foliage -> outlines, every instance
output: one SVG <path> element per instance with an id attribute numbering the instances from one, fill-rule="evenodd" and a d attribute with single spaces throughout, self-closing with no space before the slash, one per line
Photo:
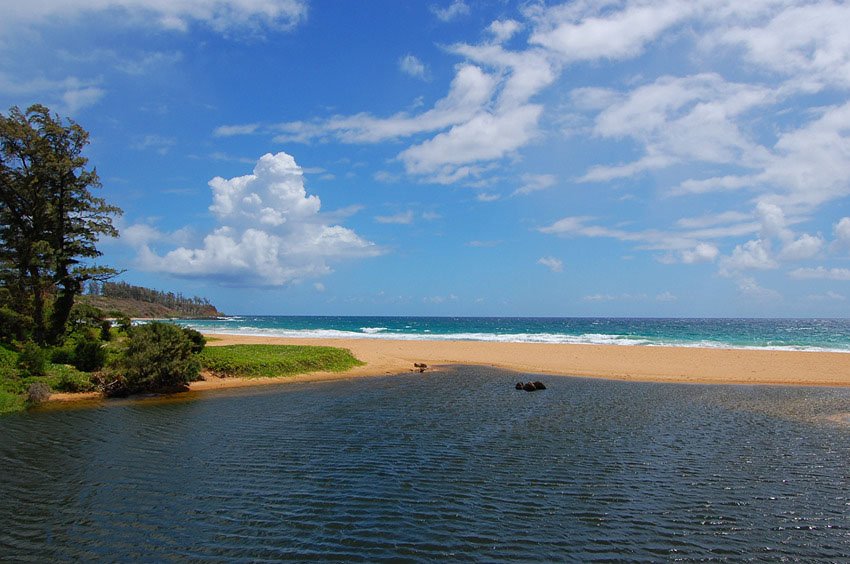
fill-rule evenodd
<path id="1" fill-rule="evenodd" d="M 47 370 L 49 375 L 45 380 L 48 385 L 55 391 L 72 393 L 87 392 L 94 391 L 95 389 L 91 374 L 79 371 L 70 366 L 56 365 Z"/>
<path id="2" fill-rule="evenodd" d="M 124 395 L 137 393 L 171 391 L 184 388 L 188 383 L 198 377 L 200 366 L 196 355 L 192 352 L 194 344 L 180 327 L 166 323 L 154 322 L 133 328 L 128 336 L 127 347 L 110 371 L 111 375 L 105 387 L 107 395 Z"/>
<path id="3" fill-rule="evenodd" d="M 45 382 L 38 381 L 30 384 L 27 389 L 27 404 L 32 405 L 37 405 L 49 399 L 51 392 L 50 388 Z"/>
<path id="4" fill-rule="evenodd" d="M 229 345 L 225 346 L 206 347 L 201 354 L 201 361 L 203 368 L 218 376 L 265 377 L 288 376 L 301 373 L 320 371 L 344 371 L 363 364 L 346 349 L 320 346 L 272 345 Z"/>
<path id="5" fill-rule="evenodd" d="M 18 367 L 28 375 L 37 376 L 43 376 L 46 372 L 46 368 L 48 360 L 48 351 L 40 347 L 34 343 L 29 341 L 24 344 L 18 359 Z"/>
<path id="6" fill-rule="evenodd" d="M 20 411 L 25 408 L 25 400 L 23 395 L 2 389 L 0 389 L 0 415 Z"/>
<path id="7" fill-rule="evenodd" d="M 103 368 L 106 358 L 106 352 L 100 340 L 89 338 L 84 338 L 79 340 L 75 345 L 72 364 L 79 370 L 86 372 L 92 372 Z"/>
<path id="8" fill-rule="evenodd" d="M 111 218 L 122 211 L 91 194 L 90 189 L 101 187 L 96 171 L 87 167 L 89 160 L 81 155 L 88 142 L 88 132 L 72 121 L 65 122 L 42 105 L 32 105 L 23 113 L 17 106 L 10 109 L 8 117 L 0 114 L 0 281 L 12 296 L 7 305 L 20 315 L 32 320 L 32 339 L 41 344 L 59 342 L 64 335 L 75 297 L 86 281 L 106 279 L 116 274 L 116 270 L 87 264 L 102 254 L 94 246 L 100 237 L 118 235 Z"/>
<path id="9" fill-rule="evenodd" d="M 0 342 L 24 341 L 28 337 L 31 329 L 31 320 L 27 317 L 6 306 L 0 307 Z"/>
<path id="10" fill-rule="evenodd" d="M 196 354 L 202 352 L 206 344 L 206 338 L 199 331 L 189 328 L 184 327 L 182 329 L 184 333 L 187 337 L 193 344 L 192 348 L 192 352 Z"/>
<path id="11" fill-rule="evenodd" d="M 108 320 L 102 320 L 100 326 L 100 339 L 105 342 L 108 342 L 112 340 L 112 333 L 111 331 L 112 327 L 112 323 Z"/>

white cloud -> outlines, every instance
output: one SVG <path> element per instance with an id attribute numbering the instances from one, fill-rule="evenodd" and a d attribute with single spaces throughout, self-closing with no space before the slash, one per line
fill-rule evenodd
<path id="1" fill-rule="evenodd" d="M 538 191 L 545 190 L 553 186 L 556 182 L 556 177 L 551 174 L 524 174 L 521 179 L 522 181 L 522 186 L 513 192 L 513 196 L 520 195 L 527 195 Z"/>
<path id="2" fill-rule="evenodd" d="M 757 270 L 765 270 L 778 268 L 779 264 L 771 255 L 770 242 L 762 239 L 758 239 L 748 241 L 741 245 L 737 245 L 733 250 L 731 256 L 723 257 L 720 262 L 720 273 L 727 276 L 737 272 L 754 269 Z"/>
<path id="3" fill-rule="evenodd" d="M 0 70 L 0 94 L 5 94 L 15 98 L 24 96 L 44 98 L 60 113 L 72 115 L 83 109 L 96 105 L 108 92 L 94 80 L 85 80 L 74 76 L 70 76 L 63 79 L 49 79 L 42 76 L 30 79 L 26 79 L 11 76 Z"/>
<path id="4" fill-rule="evenodd" d="M 507 20 L 499 20 L 493 21 L 487 29 L 493 35 L 495 42 L 502 43 L 510 39 L 522 28 L 522 24 L 514 20 L 509 19 Z"/>
<path id="5" fill-rule="evenodd" d="M 331 272 L 330 261 L 376 256 L 383 251 L 374 244 L 363 239 L 350 229 L 337 225 L 331 225 L 320 212 L 320 202 L 318 196 L 305 194 L 303 172 L 289 154 L 265 154 L 257 163 L 252 174 L 228 179 L 217 177 L 210 181 L 214 200 L 210 208 L 220 225 L 203 239 L 201 248 L 180 247 L 160 256 L 145 245 L 141 248 L 138 261 L 141 268 L 188 278 L 210 278 L 226 284 L 256 286 L 280 286 L 296 280 L 320 276 Z"/>
<path id="6" fill-rule="evenodd" d="M 835 239 L 830 248 L 835 252 L 850 248 L 850 217 L 843 217 L 834 225 L 834 231 Z"/>
<path id="7" fill-rule="evenodd" d="M 659 294 L 655 296 L 656 301 L 661 302 L 673 302 L 678 300 L 677 296 L 668 291 Z"/>
<path id="8" fill-rule="evenodd" d="M 804 233 L 798 238 L 787 243 L 783 248 L 778 257 L 781 260 L 794 261 L 810 259 L 816 257 L 820 252 L 824 245 L 824 240 L 819 236 L 814 236 Z"/>
<path id="9" fill-rule="evenodd" d="M 681 261 L 686 264 L 694 264 L 714 261 L 719 256 L 719 250 L 716 245 L 705 243 L 699 243 L 692 249 L 681 251 Z"/>
<path id="10" fill-rule="evenodd" d="M 796 279 L 824 279 L 842 281 L 850 281 L 850 269 L 844 268 L 827 268 L 820 266 L 813 268 L 799 268 L 789 272 L 789 277 Z"/>
<path id="11" fill-rule="evenodd" d="M 680 162 L 733 163 L 748 162 L 757 163 L 763 160 L 764 151 L 741 131 L 736 120 L 742 113 L 773 100 L 774 96 L 770 89 L 757 86 L 727 82 L 718 74 L 705 73 L 682 78 L 665 76 L 650 84 L 638 87 L 626 95 L 607 94 L 602 96 L 614 100 L 597 115 L 593 132 L 600 137 L 617 139 L 630 138 L 644 146 L 644 155 L 631 163 L 593 167 L 582 179 L 586 181 L 602 181 L 633 176 L 644 171 L 665 168 Z"/>
<path id="12" fill-rule="evenodd" d="M 344 142 L 355 143 L 374 143 L 391 139 L 440 130 L 470 120 L 480 111 L 491 97 L 498 83 L 496 78 L 474 65 L 464 64 L 459 66 L 446 96 L 435 103 L 434 108 L 413 116 L 402 112 L 387 118 L 378 118 L 365 113 L 348 116 L 337 116 L 323 122 L 289 122 L 273 126 L 279 133 L 275 140 L 281 142 L 293 140 L 304 141 L 333 136 Z"/>
<path id="13" fill-rule="evenodd" d="M 549 256 L 539 258 L 537 263 L 547 267 L 550 271 L 555 272 L 563 272 L 563 262 L 559 259 Z"/>
<path id="14" fill-rule="evenodd" d="M 755 21 L 751 17 L 742 25 L 729 25 L 722 21 L 717 29 L 707 37 L 707 44 L 725 44 L 742 47 L 746 60 L 755 65 L 792 78 L 798 89 L 817 90 L 829 86 L 844 88 L 850 87 L 850 37 L 847 32 L 847 23 L 850 19 L 850 6 L 842 2 L 796 2 L 796 6 L 784 2 L 766 3 L 762 6 L 768 8 L 767 17 L 762 17 Z"/>
<path id="15" fill-rule="evenodd" d="M 744 277 L 738 279 L 736 283 L 739 293 L 745 298 L 762 302 L 771 302 L 780 301 L 782 298 L 781 294 L 775 290 L 762 287 L 752 277 Z"/>
<path id="16" fill-rule="evenodd" d="M 212 134 L 216 137 L 225 137 L 241 135 L 247 135 L 255 133 L 259 129 L 260 125 L 256 123 L 251 124 L 223 125 L 216 128 Z"/>
<path id="17" fill-rule="evenodd" d="M 404 225 L 413 223 L 414 215 L 411 210 L 406 210 L 408 211 L 398 213 L 393 215 L 383 216 L 376 216 L 375 219 L 378 223 L 389 224 L 404 224 Z"/>
<path id="18" fill-rule="evenodd" d="M 409 173 L 418 174 L 448 174 L 460 170 L 457 166 L 472 162 L 498 159 L 523 146 L 537 134 L 537 123 L 543 108 L 538 105 L 527 105 L 500 114 L 480 113 L 465 123 L 454 126 L 450 130 L 403 151 L 399 155 Z M 489 141 L 482 144 L 482 138 Z"/>
<path id="19" fill-rule="evenodd" d="M 165 155 L 176 143 L 176 139 L 153 134 L 149 134 L 138 139 L 132 144 L 132 148 L 139 150 L 153 150 L 161 155 Z"/>
<path id="20" fill-rule="evenodd" d="M 427 79 L 427 75 L 428 75 L 426 66 L 415 56 L 411 54 L 407 54 L 399 59 L 399 67 L 402 72 L 412 77 L 422 79 Z"/>
<path id="21" fill-rule="evenodd" d="M 499 194 L 483 192 L 479 192 L 476 196 L 476 200 L 480 202 L 493 202 L 502 198 Z"/>
<path id="22" fill-rule="evenodd" d="M 602 59 L 613 60 L 632 58 L 642 53 L 645 47 L 667 29 L 694 13 L 696 3 L 669 0 L 654 2 L 572 2 L 539 11 L 535 14 L 536 28 L 530 39 L 530 43 L 540 45 L 556 53 L 565 61 L 590 61 Z"/>
<path id="23" fill-rule="evenodd" d="M 26 24 L 53 23 L 65 22 L 98 13 L 117 12 L 123 16 L 121 22 L 149 26 L 153 23 L 156 27 L 185 32 L 193 22 L 201 23 L 218 32 L 228 32 L 245 28 L 254 29 L 264 27 L 275 29 L 291 29 L 307 18 L 307 2 L 302 0 L 77 0 L 70 2 L 63 0 L 41 0 L 32 2 L 14 2 L 4 6 L 4 17 L 0 28 Z"/>
<path id="24" fill-rule="evenodd" d="M 440 20 L 444 22 L 450 22 L 462 16 L 468 15 L 470 12 L 469 6 L 462 0 L 454 0 L 451 4 L 445 7 L 435 6 L 431 6 L 432 13 Z"/>

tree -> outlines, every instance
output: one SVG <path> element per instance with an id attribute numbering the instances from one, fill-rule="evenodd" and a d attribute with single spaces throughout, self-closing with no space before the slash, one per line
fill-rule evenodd
<path id="1" fill-rule="evenodd" d="M 118 236 L 112 220 L 121 210 L 92 195 L 90 190 L 101 186 L 96 170 L 87 168 L 88 159 L 81 154 L 88 143 L 88 133 L 72 120 L 65 122 L 42 105 L 32 105 L 23 114 L 17 106 L 10 109 L 8 117 L 0 114 L 0 281 L 10 292 L 9 307 L 32 319 L 33 338 L 40 343 L 56 343 L 63 338 L 74 300 L 88 280 L 107 280 L 119 272 L 111 268 L 93 265 L 91 261 L 101 255 L 95 245 L 102 236 Z"/>

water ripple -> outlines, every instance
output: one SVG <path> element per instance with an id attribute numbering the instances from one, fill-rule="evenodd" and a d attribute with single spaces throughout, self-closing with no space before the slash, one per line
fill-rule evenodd
<path id="1" fill-rule="evenodd" d="M 545 392 L 515 392 L 516 374 L 464 367 L 449 372 L 349 382 L 299 384 L 273 389 L 249 389 L 210 394 L 204 400 L 116 402 L 97 409 L 39 412 L 0 419 L 0 559 L 19 561 L 71 560 L 336 561 L 416 561 L 442 559 L 496 561 L 757 559 L 840 560 L 850 556 L 850 429 L 833 415 L 850 412 L 850 391 L 835 389 L 721 387 L 606 382 L 553 378 Z"/>

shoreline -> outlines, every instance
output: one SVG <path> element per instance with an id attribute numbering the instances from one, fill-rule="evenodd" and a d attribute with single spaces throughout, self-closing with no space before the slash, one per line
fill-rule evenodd
<path id="1" fill-rule="evenodd" d="M 212 338 L 207 347 L 237 344 L 269 344 L 330 346 L 348 349 L 366 365 L 343 372 L 318 372 L 286 377 L 256 378 L 218 378 L 204 373 L 205 380 L 191 383 L 189 388 L 192 392 L 251 386 L 278 385 L 293 382 L 323 381 L 404 374 L 413 371 L 413 363 L 426 363 L 429 367 L 427 373 L 446 365 L 466 365 L 487 366 L 521 373 L 631 381 L 667 383 L 801 386 L 850 386 L 850 354 L 837 352 L 702 348 L 692 347 L 634 346 L 576 344 L 510 343 L 472 341 L 436 341 L 414 340 L 259 337 L 216 333 L 205 335 Z M 93 393 L 53 394 L 49 401 L 75 401 L 96 399 L 100 394 Z"/>

